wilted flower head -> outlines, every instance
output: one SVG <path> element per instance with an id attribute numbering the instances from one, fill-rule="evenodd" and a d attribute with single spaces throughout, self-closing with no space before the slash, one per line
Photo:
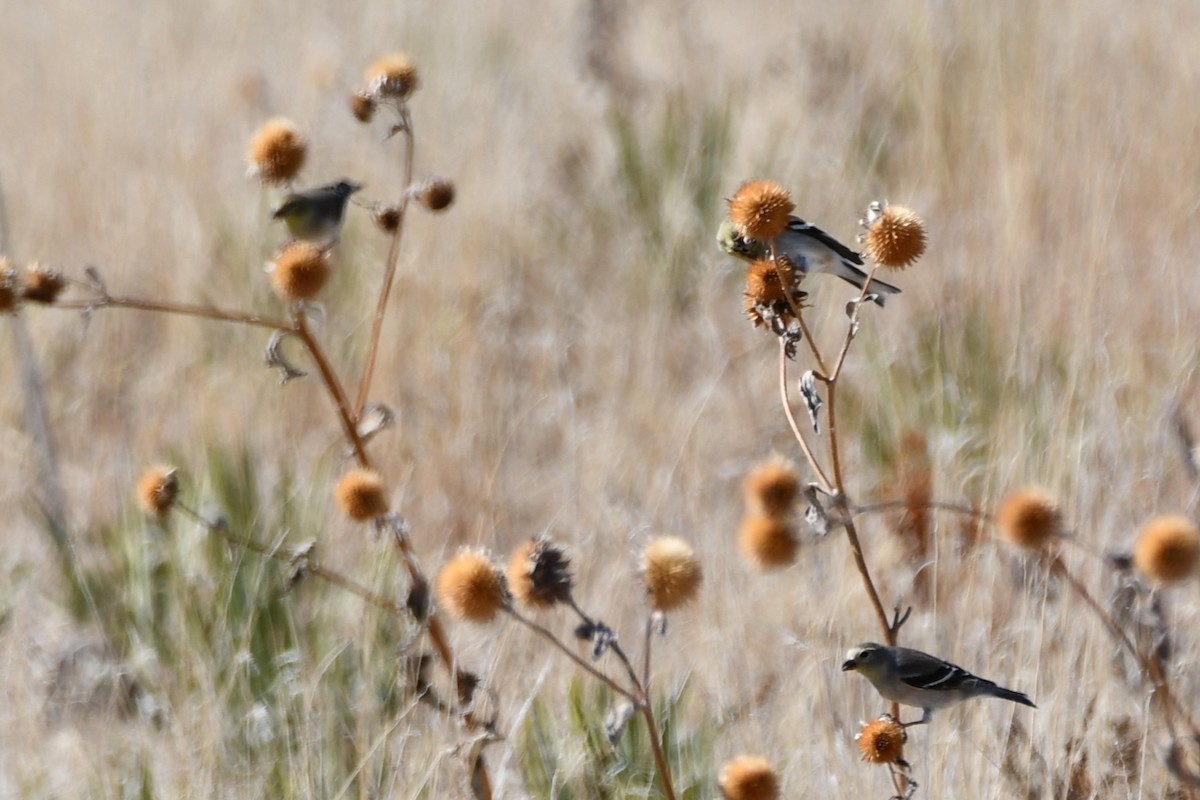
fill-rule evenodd
<path id="1" fill-rule="evenodd" d="M 437 177 L 428 179 L 414 188 L 413 193 L 417 200 L 428 210 L 437 212 L 448 208 L 454 201 L 456 192 L 454 183 L 448 179 Z"/>
<path id="2" fill-rule="evenodd" d="M 926 238 L 922 220 L 914 211 L 903 206 L 872 203 L 863 224 L 868 228 L 865 237 L 865 251 L 869 258 L 884 267 L 902 269 L 915 262 L 925 252 Z"/>
<path id="3" fill-rule="evenodd" d="M 1179 515 L 1166 515 L 1153 518 L 1142 527 L 1134 544 L 1133 561 L 1138 570 L 1151 579 L 1165 583 L 1181 581 L 1195 574 L 1197 563 L 1200 559 L 1200 533 L 1189 518 Z"/>
<path id="4" fill-rule="evenodd" d="M 794 562 L 799 543 L 793 530 L 786 520 L 778 517 L 753 515 L 743 518 L 740 524 L 738 534 L 738 544 L 743 556 L 755 566 L 762 569 L 774 569 L 788 566 Z"/>
<path id="5" fill-rule="evenodd" d="M 649 604 L 655 610 L 665 612 L 673 610 L 689 602 L 696 596 L 701 580 L 701 570 L 699 561 L 692 547 L 683 539 L 676 537 L 660 537 L 651 542 L 644 552 L 642 560 L 642 573 Z"/>
<path id="6" fill-rule="evenodd" d="M 388 510 L 388 505 L 380 475 L 373 470 L 363 469 L 353 469 L 342 476 L 335 485 L 334 492 L 335 501 L 344 514 L 356 521 L 367 521 L 386 514 Z"/>
<path id="7" fill-rule="evenodd" d="M 407 55 L 402 53 L 394 53 L 375 59 L 363 74 L 367 92 L 380 99 L 403 101 L 419 88 L 419 77 L 415 65 Z"/>
<path id="8" fill-rule="evenodd" d="M 855 738 L 863 761 L 879 764 L 893 763 L 901 758 L 906 737 L 905 729 L 890 715 L 885 715 L 863 726 Z"/>
<path id="9" fill-rule="evenodd" d="M 19 286 L 19 280 L 16 270 L 11 267 L 6 259 L 0 257 L 0 314 L 12 311 L 16 308 L 20 297 Z"/>
<path id="10" fill-rule="evenodd" d="M 799 477 L 794 466 L 784 458 L 772 458 L 756 464 L 746 476 L 742 485 L 745 504 L 748 511 L 764 516 L 777 516 L 788 513 L 799 489 Z"/>
<path id="11" fill-rule="evenodd" d="M 759 180 L 743 184 L 728 202 L 729 218 L 738 234 L 747 239 L 767 240 L 779 235 L 786 228 L 791 212 L 795 207 L 787 190 L 776 182 L 768 180 Z"/>
<path id="12" fill-rule="evenodd" d="M 24 275 L 21 294 L 26 299 L 37 303 L 52 304 L 57 298 L 66 285 L 66 280 L 60 271 L 47 268 L 35 263 L 27 268 Z"/>
<path id="13" fill-rule="evenodd" d="M 350 98 L 350 108 L 353 115 L 357 120 L 363 123 L 370 122 L 374 115 L 376 103 L 372 95 L 366 92 L 353 92 Z"/>
<path id="14" fill-rule="evenodd" d="M 537 609 L 547 608 L 570 599 L 572 584 L 569 560 L 562 549 L 546 538 L 536 538 L 528 541 L 513 551 L 509 559 L 506 572 L 509 591 L 520 604 Z"/>
<path id="15" fill-rule="evenodd" d="M 1039 488 L 1026 488 L 1012 493 L 1005 498 L 996 515 L 996 524 L 1002 536 L 1017 545 L 1028 548 L 1039 548 L 1064 533 L 1064 524 L 1061 512 L 1050 496 Z"/>
<path id="16" fill-rule="evenodd" d="M 727 800 L 776 800 L 779 796 L 779 780 L 769 761 L 759 756 L 742 755 L 730 760 L 723 765 L 718 776 L 718 783 L 723 797 Z"/>
<path id="17" fill-rule="evenodd" d="M 327 254 L 314 244 L 299 240 L 293 240 L 284 244 L 274 258 L 270 278 L 273 289 L 280 298 L 289 301 L 306 300 L 315 297 L 327 282 L 330 272 Z"/>
<path id="18" fill-rule="evenodd" d="M 373 213 L 373 219 L 380 229 L 386 232 L 391 233 L 395 231 L 399 226 L 401 218 L 400 208 L 398 206 L 389 204 L 390 205 L 382 205 L 376 208 Z"/>
<path id="19" fill-rule="evenodd" d="M 449 613 L 458 618 L 477 623 L 490 622 L 504 606 L 506 598 L 502 577 L 499 571 L 483 553 L 469 549 L 464 549 L 454 556 L 443 566 L 436 579 L 436 593 L 439 600 Z"/>
<path id="20" fill-rule="evenodd" d="M 786 260 L 774 261 L 767 259 L 759 259 L 748 264 L 745 279 L 745 308 L 747 316 L 753 323 L 755 327 L 766 326 L 778 335 L 783 334 L 795 321 L 795 309 L 802 307 L 807 296 L 799 287 L 797 274 Z"/>
<path id="21" fill-rule="evenodd" d="M 251 175 L 256 177 L 265 184 L 286 184 L 295 178 L 306 160 L 307 144 L 292 121 L 285 118 L 274 118 L 265 123 L 251 139 L 248 155 Z"/>
<path id="22" fill-rule="evenodd" d="M 178 494 L 178 481 L 176 469 L 170 466 L 158 465 L 147 470 L 140 475 L 137 481 L 135 494 L 138 505 L 148 514 L 160 518 L 165 517 L 169 512 Z"/>

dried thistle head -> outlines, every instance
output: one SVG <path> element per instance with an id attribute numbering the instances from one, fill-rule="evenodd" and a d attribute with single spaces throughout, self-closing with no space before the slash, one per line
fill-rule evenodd
<path id="1" fill-rule="evenodd" d="M 904 206 L 872 203 L 863 222 L 867 229 L 864 239 L 865 251 L 869 258 L 881 266 L 894 269 L 902 269 L 912 264 L 922 256 L 926 247 L 926 236 L 922 220 L 915 212 Z"/>
<path id="2" fill-rule="evenodd" d="M 61 271 L 51 269 L 35 263 L 26 268 L 24 275 L 21 293 L 24 299 L 34 302 L 45 304 L 53 304 L 66 285 L 66 281 Z"/>
<path id="3" fill-rule="evenodd" d="M 381 476 L 376 471 L 365 469 L 353 469 L 342 476 L 334 486 L 334 496 L 336 504 L 345 515 L 356 521 L 367 521 L 386 514 L 388 510 L 388 505 Z"/>
<path id="4" fill-rule="evenodd" d="M 1016 545 L 1030 549 L 1041 548 L 1064 533 L 1065 528 L 1062 513 L 1049 494 L 1041 489 L 1030 487 L 1012 493 L 1005 498 L 996 514 L 996 525 L 1001 535 Z"/>
<path id="5" fill-rule="evenodd" d="M 374 222 L 382 230 L 388 233 L 393 233 L 399 226 L 401 215 L 399 207 L 395 205 L 381 205 L 374 210 L 373 215 Z"/>
<path id="6" fill-rule="evenodd" d="M 349 104 L 353 116 L 360 122 L 364 123 L 369 123 L 374 115 L 376 104 L 374 97 L 369 93 L 360 91 L 352 93 L 350 97 Z"/>
<path id="7" fill-rule="evenodd" d="M 20 283 L 18 273 L 6 257 L 0 256 L 0 313 L 11 312 L 17 308 L 20 297 Z"/>
<path id="8" fill-rule="evenodd" d="M 774 516 L 763 516 L 751 515 L 743 518 L 739 526 L 738 537 L 739 548 L 745 558 L 754 566 L 761 569 L 776 569 L 785 567 L 794 563 L 799 542 L 791 525 L 784 519 Z"/>
<path id="9" fill-rule="evenodd" d="M 780 457 L 774 457 L 756 464 L 745 477 L 742 486 L 745 506 L 750 513 L 765 516 L 780 516 L 789 512 L 799 489 L 799 477 L 794 465 L 789 461 Z"/>
<path id="10" fill-rule="evenodd" d="M 570 600 L 572 585 L 569 560 L 562 549 L 546 538 L 539 537 L 528 541 L 512 552 L 507 565 L 506 574 L 509 590 L 519 604 L 535 609 L 544 609 Z"/>
<path id="11" fill-rule="evenodd" d="M 1200 536 L 1194 523 L 1186 517 L 1179 515 L 1164 515 L 1153 518 L 1143 525 L 1134 544 L 1133 563 L 1140 572 L 1153 580 L 1163 583 L 1178 582 L 1195 575 L 1197 563 L 1200 559 Z"/>
<path id="12" fill-rule="evenodd" d="M 907 731 L 890 715 L 884 715 L 879 718 L 863 726 L 855 738 L 863 760 L 870 763 L 881 764 L 894 763 L 901 759 Z"/>
<path id="13" fill-rule="evenodd" d="M 745 278 L 745 312 L 755 327 L 766 326 L 778 335 L 784 335 L 796 322 L 794 308 L 802 308 L 807 296 L 799 287 L 799 275 L 786 260 L 774 261 L 768 258 L 753 261 L 747 267 Z"/>
<path id="14" fill-rule="evenodd" d="M 449 207 L 454 201 L 456 194 L 455 186 L 453 182 L 447 179 L 439 177 L 432 177 L 413 188 L 413 196 L 428 210 L 435 212 L 441 211 Z"/>
<path id="15" fill-rule="evenodd" d="M 780 794 L 778 777 L 768 760 L 758 756 L 742 755 L 725 762 L 718 775 L 718 784 L 724 800 L 776 800 Z"/>
<path id="16" fill-rule="evenodd" d="M 364 74 L 365 92 L 379 99 L 385 99 L 398 102 L 404 102 L 420 87 L 419 76 L 415 65 L 405 53 L 393 53 L 378 58 L 369 65 Z"/>
<path id="17" fill-rule="evenodd" d="M 736 232 L 746 239 L 767 240 L 779 235 L 787 226 L 791 212 L 795 207 L 787 190 L 778 183 L 768 180 L 759 180 L 743 184 L 728 202 L 729 218 Z"/>
<path id="18" fill-rule="evenodd" d="M 281 117 L 268 120 L 252 137 L 248 152 L 248 158 L 251 176 L 256 177 L 264 184 L 282 185 L 292 181 L 305 163 L 307 151 L 307 143 L 291 120 Z"/>
<path id="19" fill-rule="evenodd" d="M 177 497 L 179 485 L 176 468 L 164 465 L 156 465 L 141 474 L 136 483 L 135 497 L 140 508 L 147 514 L 161 519 L 167 516 Z"/>
<path id="20" fill-rule="evenodd" d="M 651 542 L 643 553 L 641 570 L 649 605 L 656 611 L 666 612 L 679 608 L 696 598 L 701 580 L 701 567 L 693 548 L 683 539 L 676 537 L 660 537 Z"/>
<path id="21" fill-rule="evenodd" d="M 327 282 L 330 272 L 327 253 L 312 243 L 294 239 L 284 244 L 275 256 L 271 266 L 270 278 L 273 289 L 280 298 L 290 302 L 310 299 L 316 296 Z"/>
<path id="22" fill-rule="evenodd" d="M 435 590 L 438 600 L 453 617 L 477 623 L 490 622 L 505 606 L 507 598 L 501 573 L 484 553 L 471 549 L 463 549 L 449 560 L 437 575 Z"/>

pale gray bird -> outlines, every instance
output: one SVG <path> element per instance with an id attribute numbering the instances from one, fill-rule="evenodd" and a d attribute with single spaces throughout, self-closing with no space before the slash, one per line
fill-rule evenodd
<path id="1" fill-rule="evenodd" d="M 864 643 L 849 649 L 842 671 L 857 671 L 869 680 L 885 699 L 924 710 L 920 721 L 908 724 L 921 724 L 929 722 L 933 711 L 975 697 L 997 697 L 1035 708 L 1035 704 L 1025 694 L 1001 687 L 991 681 L 978 677 L 951 663 L 917 650 L 871 643 Z"/>
<path id="2" fill-rule="evenodd" d="M 864 263 L 860 255 L 817 227 L 797 217 L 792 216 L 783 232 L 775 238 L 776 253 L 787 260 L 792 267 L 806 275 L 823 272 L 835 275 L 862 289 L 867 277 L 866 273 L 859 267 Z M 717 244 L 727 254 L 748 261 L 769 257 L 770 251 L 767 243 L 756 240 L 747 240 L 739 234 L 727 218 L 718 229 Z M 901 293 L 899 288 L 877 279 L 872 279 L 870 289 L 877 304 L 883 307 L 885 299 L 884 295 Z"/>

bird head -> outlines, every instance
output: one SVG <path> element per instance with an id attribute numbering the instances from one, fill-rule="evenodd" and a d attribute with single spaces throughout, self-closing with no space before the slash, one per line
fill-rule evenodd
<path id="1" fill-rule="evenodd" d="M 329 188 L 340 198 L 344 199 L 348 198 L 353 194 L 363 188 L 362 184 L 357 183 L 343 179 Z"/>
<path id="2" fill-rule="evenodd" d="M 719 227 L 716 239 L 719 248 L 727 254 L 745 260 L 754 260 L 765 256 L 765 250 L 758 241 L 749 241 L 740 235 L 735 229 L 732 223 L 726 218 Z"/>
<path id="3" fill-rule="evenodd" d="M 882 645 L 874 643 L 863 643 L 850 649 L 847 653 L 846 659 L 841 666 L 842 671 L 857 671 L 867 673 L 876 673 L 886 668 L 887 655 Z"/>

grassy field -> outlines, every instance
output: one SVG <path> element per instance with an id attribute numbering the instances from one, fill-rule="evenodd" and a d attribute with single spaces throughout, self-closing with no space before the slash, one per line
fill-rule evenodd
<path id="1" fill-rule="evenodd" d="M 262 270 L 284 234 L 269 216 L 281 195 L 246 178 L 245 144 L 267 117 L 292 117 L 312 145 L 302 183 L 361 179 L 366 202 L 402 194 L 402 138 L 354 121 L 346 103 L 372 57 L 402 49 L 419 65 L 422 87 L 412 100 L 417 175 L 454 179 L 458 200 L 443 214 L 410 211 L 371 398 L 394 407 L 398 423 L 369 446 L 426 574 L 465 544 L 504 554 L 531 536 L 550 533 L 573 557 L 577 600 L 638 652 L 646 613 L 637 571 L 640 550 L 658 534 L 689 539 L 704 566 L 702 592 L 655 643 L 653 684 L 681 797 L 713 797 L 719 765 L 740 752 L 767 756 L 789 797 L 889 797 L 888 770 L 861 763 L 853 735 L 885 707 L 863 679 L 838 670 L 847 646 L 881 636 L 842 534 L 805 538 L 796 565 L 764 576 L 737 557 L 742 476 L 772 452 L 803 462 L 779 404 L 776 340 L 743 318 L 741 273 L 712 243 L 728 197 L 745 179 L 770 177 L 790 188 L 798 214 L 851 243 L 866 203 L 881 198 L 916 208 L 928 224 L 929 252 L 910 270 L 885 276 L 905 290 L 882 311 L 867 309 L 839 390 L 838 425 L 850 498 L 860 505 L 897 499 L 921 475 L 937 500 L 991 510 L 1010 489 L 1039 484 L 1056 497 L 1077 540 L 1063 560 L 1103 604 L 1118 581 L 1093 553 L 1129 549 L 1140 524 L 1159 512 L 1193 514 L 1197 487 L 1181 455 L 1175 419 L 1200 427 L 1195 334 L 1200 194 L 1200 5 L 1193 2 L 815 4 L 577 2 L 525 7 L 464 2 L 134 4 L 51 1 L 8 8 L 0 32 L 0 251 L 19 264 L 37 260 L 79 278 L 94 265 L 112 293 L 287 316 Z M 177 465 L 188 505 L 263 543 L 315 541 L 318 558 L 384 596 L 403 599 L 410 585 L 395 549 L 337 512 L 329 488 L 350 461 L 330 400 L 314 376 L 281 388 L 261 356 L 270 334 L 261 328 L 121 309 L 78 311 L 28 306 L 0 323 L 0 496 L 7 511 L 0 554 L 0 797 L 465 797 L 477 733 L 413 696 L 412 658 L 431 649 L 419 626 L 316 579 L 285 592 L 288 567 L 223 542 L 185 518 L 148 522 L 132 502 L 137 474 L 154 462 Z M 1035 698 L 1037 711 L 990 700 L 944 712 L 911 734 L 907 752 L 920 797 L 1189 797 L 1160 759 L 1167 730 L 1143 679 L 1122 674 L 1113 637 L 1048 566 L 941 512 L 930 514 L 928 550 L 916 558 L 895 514 L 865 514 L 857 526 L 884 603 L 915 606 L 901 643 L 935 652 Z M 483 751 L 498 798 L 658 796 L 639 720 L 614 749 L 600 733 L 611 699 L 569 662 L 514 623 L 475 626 L 442 617 L 458 665 L 481 676 L 500 737 Z M 347 385 L 360 373 L 389 240 L 353 205 L 315 332 Z M 1172 645 L 1167 675 L 1190 714 L 1200 714 L 1200 586 L 1196 579 L 1161 594 Z M 813 277 L 808 318 L 823 351 L 842 341 L 847 285 Z M 41 407 L 55 442 L 56 470 L 29 427 L 29 405 Z M 558 610 L 540 619 L 568 637 L 572 618 Z M 40 375 L 40 394 L 26 374 L 25 344 Z M 66 522 L 57 541 L 41 506 Z"/>

